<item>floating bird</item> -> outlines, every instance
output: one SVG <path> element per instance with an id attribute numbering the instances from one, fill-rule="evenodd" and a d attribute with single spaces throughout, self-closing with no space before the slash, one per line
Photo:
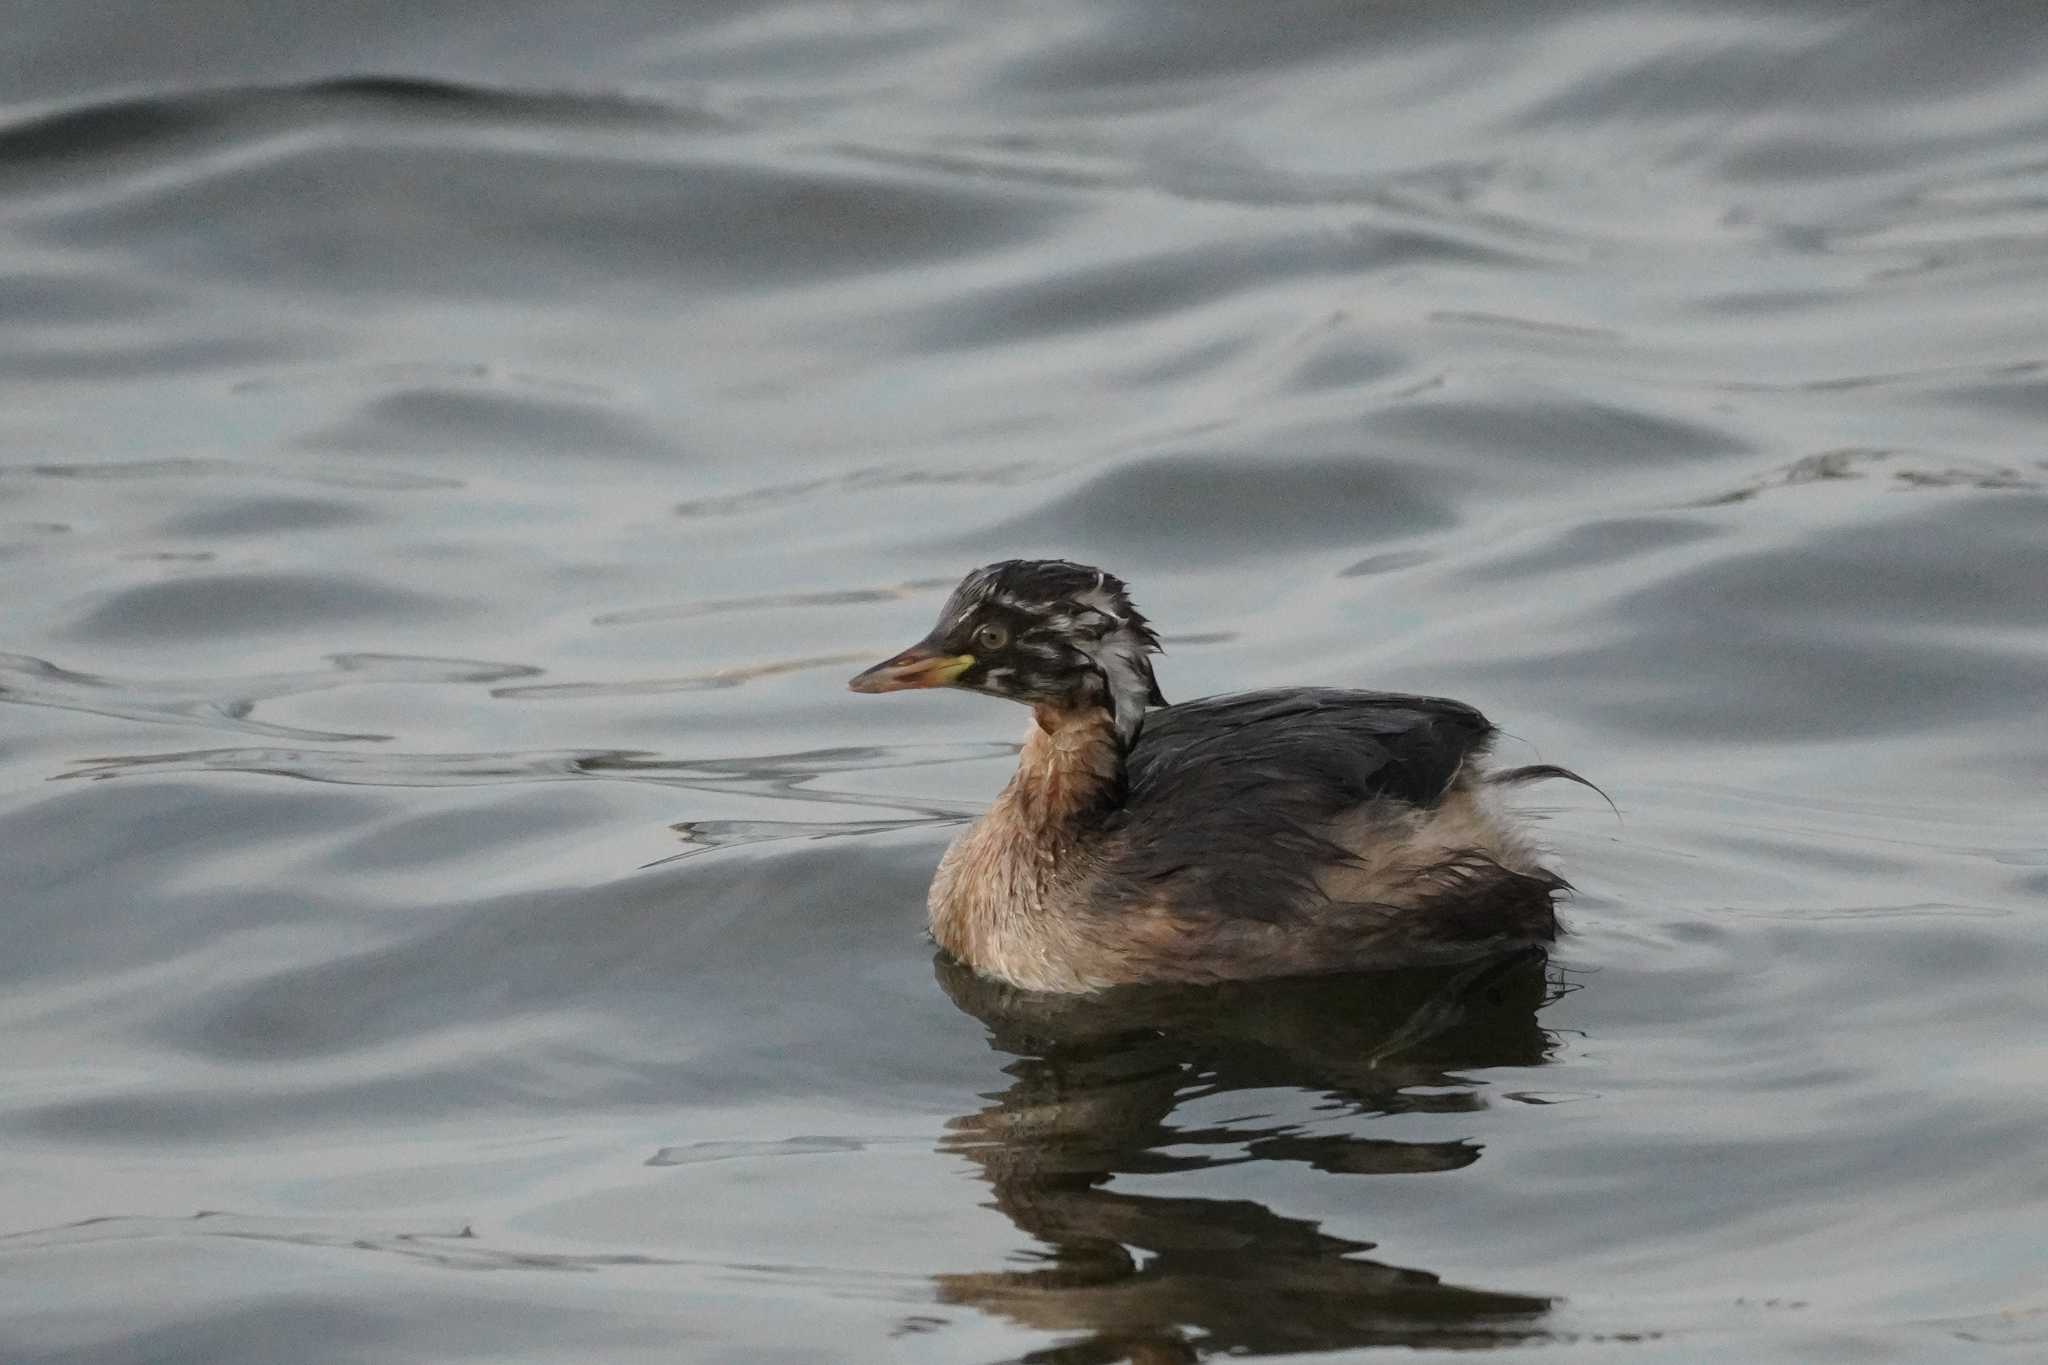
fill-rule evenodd
<path id="1" fill-rule="evenodd" d="M 926 638 L 850 680 L 857 693 L 949 686 L 1025 703 L 1034 715 L 1015 776 L 983 816 L 955 840 L 940 862 L 927 898 L 931 932 L 943 950 L 980 974 L 1029 990 L 1072 993 L 1147 982 L 1196 983 L 1461 961 L 1555 939 L 1555 900 L 1568 883 L 1548 870 L 1493 797 L 1503 784 L 1577 774 L 1546 764 L 1488 773 L 1482 766 L 1496 728 L 1468 704 L 1441 698 L 1326 688 L 1276 688 L 1168 705 L 1152 672 L 1160 641 L 1115 575 L 1067 560 L 1008 560 L 971 571 L 951 594 Z"/>

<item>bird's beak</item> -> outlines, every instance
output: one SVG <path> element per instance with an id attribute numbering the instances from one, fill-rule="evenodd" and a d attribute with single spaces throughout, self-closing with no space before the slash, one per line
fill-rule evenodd
<path id="1" fill-rule="evenodd" d="M 923 642 L 860 673 L 849 681 L 850 690 L 860 693 L 879 693 L 897 690 L 938 687 L 951 683 L 976 662 L 974 655 L 949 655 L 941 653 Z"/>

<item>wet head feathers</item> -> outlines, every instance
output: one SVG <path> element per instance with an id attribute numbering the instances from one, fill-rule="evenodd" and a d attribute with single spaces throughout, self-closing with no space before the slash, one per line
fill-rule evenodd
<path id="1" fill-rule="evenodd" d="M 1157 635 L 1131 601 L 1124 581 L 1106 571 L 1064 560 L 1006 560 L 970 571 L 947 600 L 932 638 L 941 648 L 976 654 L 977 665 L 961 678 L 960 685 L 1039 705 L 1066 706 L 1101 705 L 1111 709 L 1120 738 L 1127 744 L 1135 738 L 1147 706 L 1164 705 L 1148 657 L 1161 649 Z"/>

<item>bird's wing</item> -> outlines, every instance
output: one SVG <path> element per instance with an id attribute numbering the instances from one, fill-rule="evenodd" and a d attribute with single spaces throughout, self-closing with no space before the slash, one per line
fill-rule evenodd
<path id="1" fill-rule="evenodd" d="M 1127 759 L 1128 796 L 1112 822 L 1117 850 L 1116 880 L 1132 894 L 1169 880 L 1184 888 L 1200 885 L 1203 899 L 1255 916 L 1279 912 L 1313 885 L 1318 869 L 1348 854 L 1327 840 L 1332 819 L 1370 799 L 1390 799 L 1423 808 L 1439 803 L 1465 764 L 1484 753 L 1495 729 L 1476 709 L 1449 699 L 1332 689 L 1286 689 L 1211 698 L 1152 710 Z"/>
<path id="2" fill-rule="evenodd" d="M 1204 699 L 1149 711 L 1127 763 L 1132 800 L 1171 799 L 1190 788 L 1215 789 L 1219 796 L 1258 786 L 1267 779 L 1284 779 L 1325 795 L 1331 813 L 1374 797 L 1390 797 L 1421 806 L 1435 805 L 1467 762 L 1483 754 L 1496 730 L 1479 711 L 1456 700 L 1399 694 L 1331 689 L 1279 689 Z"/>

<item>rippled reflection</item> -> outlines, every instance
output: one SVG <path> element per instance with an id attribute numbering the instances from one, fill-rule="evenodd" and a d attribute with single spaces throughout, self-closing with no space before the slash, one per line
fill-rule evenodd
<path id="1" fill-rule="evenodd" d="M 1552 1044 L 1536 1014 L 1566 989 L 1537 954 L 1472 967 L 1194 989 L 1128 991 L 1081 999 L 1033 995 L 987 981 L 941 956 L 935 973 L 956 1005 L 983 1020 L 1012 1080 L 986 1107 L 952 1121 L 941 1149 L 969 1159 L 994 1192 L 994 1206 L 1043 1247 L 1028 1268 L 937 1275 L 940 1298 L 982 1309 L 1027 1327 L 1081 1335 L 1023 1360 L 1070 1363 L 1193 1360 L 1210 1354 L 1306 1351 L 1385 1344 L 1474 1346 L 1540 1335 L 1551 1299 L 1447 1284 L 1430 1272 L 1362 1257 L 1374 1245 L 1327 1233 L 1316 1220 L 1284 1215 L 1250 1200 L 1137 1194 L 1113 1187 L 1115 1176 L 1190 1172 L 1252 1162 L 1295 1163 L 1330 1174 L 1449 1173 L 1482 1159 L 1482 1148 L 1462 1141 L 1414 1142 L 1305 1131 L 1288 1123 L 1176 1126 L 1181 1105 L 1233 1092 L 1288 1087 L 1324 1094 L 1354 1116 L 1482 1108 L 1485 1099 L 1466 1069 L 1540 1065 Z"/>

